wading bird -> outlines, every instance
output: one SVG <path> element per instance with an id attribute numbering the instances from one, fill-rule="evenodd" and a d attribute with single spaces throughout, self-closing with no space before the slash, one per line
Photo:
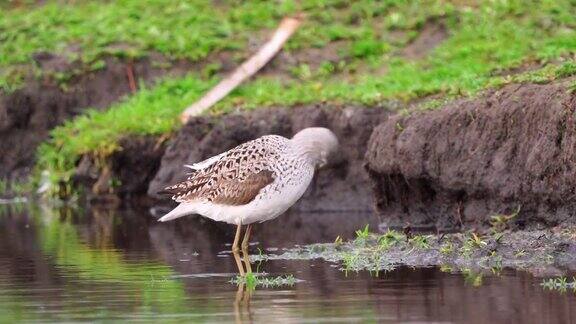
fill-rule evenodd
<path id="1" fill-rule="evenodd" d="M 240 273 L 244 274 L 238 255 L 240 239 L 243 224 L 247 226 L 241 246 L 243 251 L 247 251 L 252 224 L 273 219 L 282 214 L 302 196 L 312 180 L 315 170 L 327 163 L 330 157 L 337 151 L 338 141 L 333 132 L 326 128 L 314 127 L 301 130 L 290 139 L 276 135 L 267 135 L 245 143 L 225 152 L 198 163 L 185 166 L 193 170 L 187 180 L 164 189 L 161 193 L 169 193 L 180 205 L 158 220 L 163 222 L 192 214 L 199 214 L 211 219 L 237 225 L 235 237 L 232 247 Z M 249 262 L 247 266 L 249 272 Z"/>

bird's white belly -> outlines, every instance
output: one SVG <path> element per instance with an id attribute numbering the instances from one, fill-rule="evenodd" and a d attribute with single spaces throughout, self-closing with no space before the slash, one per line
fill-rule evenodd
<path id="1" fill-rule="evenodd" d="M 245 205 L 234 206 L 228 205 L 221 205 L 205 203 L 198 204 L 195 209 L 197 213 L 214 220 L 221 221 L 231 224 L 240 224 L 244 225 L 253 223 L 266 221 L 275 218 L 284 212 L 294 204 L 304 193 L 312 180 L 313 174 L 313 170 L 300 175 L 292 181 L 284 184 L 281 188 L 277 188 L 274 183 L 264 190 L 251 202 Z"/>

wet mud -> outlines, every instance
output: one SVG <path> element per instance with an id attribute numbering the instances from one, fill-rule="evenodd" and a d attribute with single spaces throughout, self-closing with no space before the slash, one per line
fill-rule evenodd
<path id="1" fill-rule="evenodd" d="M 519 209 L 518 215 L 512 222 L 514 229 L 551 227 L 561 224 L 574 223 L 576 206 L 576 129 L 575 124 L 576 96 L 568 87 L 571 80 L 550 84 L 515 84 L 491 91 L 477 98 L 456 101 L 440 109 L 406 116 L 396 115 L 375 128 L 370 140 L 366 157 L 367 167 L 372 183 L 375 209 L 385 225 L 426 229 L 454 230 L 486 226 L 493 215 L 510 214 Z"/>

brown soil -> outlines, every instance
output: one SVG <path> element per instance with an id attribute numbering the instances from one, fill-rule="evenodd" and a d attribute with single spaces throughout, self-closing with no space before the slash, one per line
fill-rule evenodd
<path id="1" fill-rule="evenodd" d="M 350 41 L 337 41 L 329 43 L 325 46 L 320 48 L 308 48 L 295 51 L 282 51 L 267 64 L 261 71 L 259 75 L 272 76 L 280 76 L 284 78 L 288 78 L 295 79 L 296 77 L 292 70 L 301 65 L 307 65 L 311 71 L 317 71 L 326 62 L 336 65 L 342 60 L 349 60 L 350 58 L 342 54 L 350 45 Z"/>
<path id="2" fill-rule="evenodd" d="M 76 185 L 88 189 L 90 200 L 96 200 L 100 202 L 118 202 L 119 197 L 128 200 L 138 200 L 144 198 L 149 184 L 158 170 L 166 146 L 164 140 L 154 137 L 128 137 L 120 142 L 121 149 L 108 158 L 104 167 L 98 166 L 95 160 L 88 156 L 84 156 L 78 165 L 74 179 Z"/>
<path id="3" fill-rule="evenodd" d="M 392 117 L 375 129 L 370 140 L 367 155 L 367 169 L 371 176 L 377 212 L 385 224 L 392 226 L 405 226 L 446 229 L 455 229 L 465 226 L 477 227 L 487 223 L 491 215 L 511 213 L 520 207 L 520 214 L 511 221 L 517 229 L 531 224 L 551 226 L 566 222 L 574 223 L 576 171 L 573 166 L 576 159 L 576 129 L 574 123 L 576 104 L 576 95 L 566 90 L 570 80 L 554 84 L 542 85 L 527 84 L 510 85 L 496 91 L 491 91 L 479 98 L 454 102 L 439 110 L 405 117 L 399 116 Z"/>
<path id="4" fill-rule="evenodd" d="M 169 74 L 181 74 L 189 70 L 190 64 L 183 62 L 174 62 L 167 68 L 157 67 L 157 62 L 167 62 L 160 57 L 154 56 L 131 63 L 112 58 L 107 59 L 105 68 L 78 76 L 67 82 L 67 88 L 60 87 L 50 76 L 50 72 L 69 72 L 78 68 L 77 63 L 69 63 L 65 58 L 45 53 L 38 53 L 35 57 L 38 66 L 48 74 L 43 80 L 29 80 L 24 88 L 8 94 L 0 92 L 0 162 L 0 179 L 18 180 L 27 175 L 34 164 L 36 147 L 43 141 L 47 139 L 49 131 L 66 120 L 81 113 L 89 107 L 102 110 L 132 91 L 128 77 L 128 70 L 132 71 L 136 85 L 140 82 L 150 83 L 159 77 Z"/>
<path id="5" fill-rule="evenodd" d="M 428 21 L 424 26 L 417 37 L 401 51 L 401 55 L 406 58 L 411 60 L 415 60 L 423 58 L 442 42 L 450 36 L 445 26 L 442 22 Z"/>

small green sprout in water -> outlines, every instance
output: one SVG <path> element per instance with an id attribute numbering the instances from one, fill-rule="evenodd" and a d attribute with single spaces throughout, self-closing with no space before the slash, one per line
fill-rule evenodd
<path id="1" fill-rule="evenodd" d="M 516 217 L 519 213 L 521 209 L 521 206 L 518 206 L 517 210 L 513 213 L 508 215 L 500 214 L 496 214 L 498 215 L 491 216 L 490 223 L 494 232 L 499 232 L 505 230 L 508 226 L 510 221 Z"/>
<path id="2" fill-rule="evenodd" d="M 377 252 L 379 251 L 374 251 L 370 259 L 370 262 L 367 268 L 371 276 L 375 277 L 379 277 L 380 268 L 380 264 L 381 264 L 383 259 L 383 255 L 379 253 Z"/>
<path id="3" fill-rule="evenodd" d="M 495 242 L 500 243 L 501 239 L 503 238 L 504 234 L 503 232 L 493 232 L 492 237 L 493 238 Z"/>
<path id="4" fill-rule="evenodd" d="M 257 282 L 258 278 L 256 276 L 253 272 L 248 272 L 241 278 L 244 278 L 245 283 L 248 288 L 251 289 L 255 288 L 257 286 Z"/>
<path id="5" fill-rule="evenodd" d="M 521 250 L 516 251 L 514 255 L 516 258 L 520 258 L 526 255 L 526 254 L 525 250 L 521 249 Z"/>
<path id="6" fill-rule="evenodd" d="M 562 292 L 566 292 L 568 289 L 572 289 L 576 294 L 576 277 L 573 277 L 571 282 L 566 279 L 568 278 L 564 277 L 558 277 L 556 278 L 552 278 L 545 280 L 542 281 L 541 286 L 546 289 L 550 290 L 554 290 Z"/>
<path id="7" fill-rule="evenodd" d="M 486 246 L 487 244 L 482 238 L 475 233 L 471 233 L 471 236 L 469 240 L 473 244 L 479 248 Z"/>
<path id="8" fill-rule="evenodd" d="M 358 271 L 360 267 L 359 266 L 359 256 L 357 253 L 353 253 L 347 252 L 342 255 L 342 259 L 344 268 L 345 276 L 348 276 L 348 272 L 351 271 Z"/>
<path id="9" fill-rule="evenodd" d="M 256 272 L 259 272 L 262 262 L 268 258 L 266 254 L 264 254 L 263 250 L 259 247 L 257 247 L 258 251 L 258 261 L 256 269 Z"/>
<path id="10" fill-rule="evenodd" d="M 430 247 L 429 237 L 425 235 L 416 235 L 408 241 L 416 248 L 423 249 L 429 249 Z"/>
<path id="11" fill-rule="evenodd" d="M 441 266 L 440 264 L 440 269 L 438 269 L 442 272 L 446 273 L 450 273 L 454 272 L 454 270 L 452 266 L 444 264 L 442 264 Z"/>
<path id="12" fill-rule="evenodd" d="M 498 276 L 501 274 L 502 268 L 502 264 L 503 260 L 501 255 L 498 255 L 496 251 L 492 251 L 490 255 L 490 260 L 492 264 L 491 270 L 493 274 Z"/>
<path id="13" fill-rule="evenodd" d="M 369 226 L 367 223 L 366 225 L 363 229 L 359 230 L 356 230 L 356 233 L 357 239 L 364 239 L 368 238 L 369 234 Z"/>
<path id="14" fill-rule="evenodd" d="M 342 245 L 343 244 L 343 240 L 341 236 L 337 236 L 334 242 L 335 245 L 338 246 Z"/>
<path id="15" fill-rule="evenodd" d="M 394 230 L 389 230 L 378 238 L 379 248 L 385 249 L 385 250 L 399 243 L 404 239 L 404 235 Z"/>
<path id="16" fill-rule="evenodd" d="M 482 285 L 483 281 L 483 274 L 480 272 L 474 271 L 470 269 L 463 269 L 462 272 L 465 282 L 469 284 L 474 287 L 478 287 Z"/>
<path id="17" fill-rule="evenodd" d="M 461 249 L 462 255 L 467 257 L 471 256 L 474 251 L 483 247 L 487 246 L 487 243 L 479 236 L 475 233 L 471 233 L 470 237 L 465 241 Z"/>
<path id="18" fill-rule="evenodd" d="M 440 248 L 440 250 L 441 254 L 446 255 L 448 255 L 454 252 L 455 248 L 454 249 L 454 244 L 451 242 L 445 242 Z"/>
<path id="19" fill-rule="evenodd" d="M 369 225 L 367 224 L 364 228 L 360 230 L 356 230 L 356 236 L 355 243 L 360 244 L 364 244 L 368 238 L 370 234 L 369 231 Z"/>
<path id="20" fill-rule="evenodd" d="M 257 287 L 274 288 L 286 286 L 292 286 L 297 283 L 298 280 L 291 274 L 281 276 L 273 277 L 262 277 L 252 272 L 248 272 L 243 276 L 237 275 L 236 277 L 232 278 L 230 282 L 237 285 L 245 284 L 248 289 L 254 289 Z"/>

